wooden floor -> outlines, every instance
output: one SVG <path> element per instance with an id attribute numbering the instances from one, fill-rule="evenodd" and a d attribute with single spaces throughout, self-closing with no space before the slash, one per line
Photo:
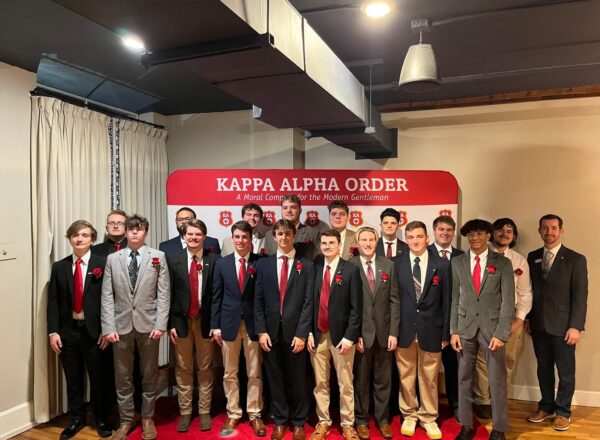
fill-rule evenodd
<path id="1" fill-rule="evenodd" d="M 511 426 L 511 432 L 507 434 L 507 439 L 532 440 L 540 440 L 544 439 L 553 440 L 578 439 L 600 439 L 600 408 L 582 407 L 573 407 L 573 415 L 570 429 L 565 432 L 558 432 L 553 430 L 549 421 L 538 424 L 529 423 L 525 421 L 525 416 L 536 409 L 536 403 L 509 400 L 509 414 Z M 18 440 L 57 440 L 61 431 L 67 424 L 69 420 L 65 415 L 48 423 L 40 425 L 12 438 Z M 99 438 L 94 429 L 86 426 L 73 440 L 95 440 Z M 407 439 L 396 432 L 394 438 Z M 489 425 L 485 425 L 491 430 L 491 420 Z"/>

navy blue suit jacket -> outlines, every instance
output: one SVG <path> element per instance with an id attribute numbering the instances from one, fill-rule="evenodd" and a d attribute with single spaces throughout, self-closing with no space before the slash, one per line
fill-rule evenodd
<path id="1" fill-rule="evenodd" d="M 451 249 L 452 249 L 452 253 L 450 255 L 450 259 L 454 258 L 455 257 L 464 253 L 464 251 L 458 249 L 452 246 Z M 438 252 L 436 247 L 435 244 L 432 244 L 428 246 L 428 249 L 432 251 L 437 255 L 441 257 Z"/>
<path id="2" fill-rule="evenodd" d="M 407 244 L 403 241 L 397 238 L 396 243 L 396 255 L 392 255 L 392 258 L 399 256 L 404 253 L 409 252 L 409 248 Z M 380 237 L 378 240 L 376 247 L 376 255 L 386 257 L 386 246 L 384 246 L 384 240 Z"/>
<path id="3" fill-rule="evenodd" d="M 183 248 L 181 242 L 180 236 L 178 236 L 164 242 L 160 243 L 159 250 L 163 252 L 168 256 L 172 256 L 176 255 L 181 252 Z M 216 253 L 216 254 L 220 255 L 221 251 L 220 245 L 217 239 L 209 236 L 206 236 L 203 246 L 204 252 Z"/>

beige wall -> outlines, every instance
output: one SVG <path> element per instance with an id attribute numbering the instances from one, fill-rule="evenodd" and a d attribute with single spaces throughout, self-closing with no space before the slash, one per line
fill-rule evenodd
<path id="1" fill-rule="evenodd" d="M 0 439 L 31 423 L 32 375 L 32 264 L 30 213 L 30 146 L 29 142 L 30 124 L 30 104 L 29 91 L 35 87 L 35 75 L 0 62 L 0 132 L 2 136 L 0 143 L 0 205 L 0 243 L 15 243 L 8 246 L 0 244 L 0 252 L 6 248 L 17 258 L 0 262 L 0 311 L 2 359 L 0 363 Z"/>

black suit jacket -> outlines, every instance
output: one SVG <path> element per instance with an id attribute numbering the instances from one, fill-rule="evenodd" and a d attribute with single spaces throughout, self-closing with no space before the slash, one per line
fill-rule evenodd
<path id="1" fill-rule="evenodd" d="M 91 247 L 91 251 L 95 254 L 100 256 L 105 257 L 117 251 L 116 247 L 116 243 L 109 238 L 108 238 L 102 243 L 97 244 Z M 123 249 L 127 247 L 127 238 L 123 238 L 120 243 L 121 243 L 120 249 Z"/>
<path id="2" fill-rule="evenodd" d="M 528 317 L 533 332 L 540 332 L 544 330 L 551 335 L 564 336 L 569 328 L 574 328 L 584 331 L 587 309 L 588 282 L 586 257 L 562 245 L 555 257 L 546 280 L 542 277 L 542 263 L 544 248 L 538 249 L 529 253 L 528 258 L 533 290 L 533 305 Z"/>
<path id="3" fill-rule="evenodd" d="M 356 343 L 361 332 L 362 314 L 362 290 L 359 269 L 353 264 L 340 258 L 335 273 L 331 273 L 331 286 L 328 307 L 328 315 L 331 339 L 334 345 L 338 345 L 342 338 L 349 340 Z M 320 333 L 318 326 L 319 307 L 324 267 L 323 258 L 318 258 L 316 263 L 313 301 L 313 333 L 316 345 L 319 341 Z M 337 274 L 341 277 L 341 281 L 337 284 L 336 279 Z"/>
<path id="4" fill-rule="evenodd" d="M 183 249 L 180 237 L 178 236 L 164 242 L 160 243 L 159 248 L 160 251 L 164 252 L 167 256 L 171 254 L 175 255 L 179 253 Z M 219 243 L 217 239 L 209 236 L 206 236 L 205 240 L 203 245 L 204 253 L 215 253 L 220 255 L 221 249 Z"/>
<path id="5" fill-rule="evenodd" d="M 188 253 L 186 249 L 175 255 L 167 255 L 171 286 L 171 305 L 170 312 L 169 329 L 175 328 L 179 337 L 188 337 L 188 311 L 191 296 L 189 279 L 188 264 Z M 211 327 L 210 328 L 214 270 L 216 261 L 221 257 L 217 254 L 211 253 L 205 253 L 203 257 L 201 292 L 201 307 L 200 311 L 201 327 L 202 336 L 209 339 Z"/>
<path id="6" fill-rule="evenodd" d="M 404 253 L 409 252 L 409 248 L 407 244 L 403 241 L 397 238 L 396 254 L 391 257 L 393 258 L 399 256 Z M 386 246 L 384 246 L 384 241 L 382 237 L 380 237 L 377 243 L 376 251 L 376 255 L 386 257 Z"/>
<path id="7" fill-rule="evenodd" d="M 452 249 L 452 253 L 450 255 L 450 259 L 452 259 L 459 255 L 464 254 L 464 251 L 458 249 L 452 246 L 451 249 Z M 437 248 L 434 244 L 429 245 L 427 248 L 437 255 L 441 257 L 438 252 Z"/>
<path id="8" fill-rule="evenodd" d="M 302 257 L 298 257 L 287 263 L 292 265 L 286 288 L 282 314 L 281 311 L 279 282 L 277 274 L 277 254 L 259 260 L 257 264 L 257 276 L 255 290 L 254 312 L 255 320 L 255 329 L 257 334 L 268 333 L 272 343 L 277 342 L 280 326 L 285 344 L 290 344 L 295 336 L 306 340 L 311 329 L 312 317 L 312 301 L 314 277 L 314 266 L 310 261 Z"/>
<path id="9" fill-rule="evenodd" d="M 53 264 L 48 292 L 47 319 L 48 334 L 57 333 L 63 338 L 70 338 L 73 324 L 72 309 L 73 305 L 73 256 L 69 256 Z M 101 333 L 100 308 L 103 277 L 106 259 L 95 254 L 91 254 L 88 265 L 82 274 L 84 278 L 83 307 L 87 331 L 92 338 L 97 338 Z M 101 269 L 102 275 L 96 277 L 91 273 L 97 268 Z"/>
<path id="10" fill-rule="evenodd" d="M 399 282 L 400 291 L 401 309 L 400 328 L 398 346 L 406 349 L 414 340 L 416 335 L 420 347 L 424 350 L 430 352 L 440 352 L 442 340 L 449 341 L 449 330 L 451 299 L 452 279 L 450 262 L 438 256 L 436 251 L 428 250 L 428 263 L 421 295 L 417 303 L 409 252 L 405 253 L 394 260 Z"/>

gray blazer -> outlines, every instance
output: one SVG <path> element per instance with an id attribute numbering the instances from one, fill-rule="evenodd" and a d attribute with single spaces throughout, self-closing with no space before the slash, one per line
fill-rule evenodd
<path id="1" fill-rule="evenodd" d="M 139 268 L 137 281 L 135 287 L 131 286 L 128 270 L 128 247 L 108 256 L 102 288 L 101 309 L 102 335 L 110 333 L 127 334 L 134 329 L 140 333 L 150 333 L 153 329 L 166 331 L 169 316 L 170 298 L 170 282 L 167 261 L 163 252 L 146 246 Z M 158 265 L 153 265 L 153 259 L 158 259 Z"/>
<path id="2" fill-rule="evenodd" d="M 495 337 L 505 342 L 508 340 L 515 311 L 515 302 L 514 298 L 515 290 L 513 269 L 509 259 L 489 249 L 487 261 L 483 277 L 479 295 L 476 295 L 472 280 L 470 264 L 471 253 L 470 251 L 451 259 L 453 285 L 452 290 L 452 300 L 450 322 L 450 335 L 459 334 L 461 338 L 470 339 L 476 335 L 477 329 L 481 329 L 484 337 L 488 341 Z"/>

